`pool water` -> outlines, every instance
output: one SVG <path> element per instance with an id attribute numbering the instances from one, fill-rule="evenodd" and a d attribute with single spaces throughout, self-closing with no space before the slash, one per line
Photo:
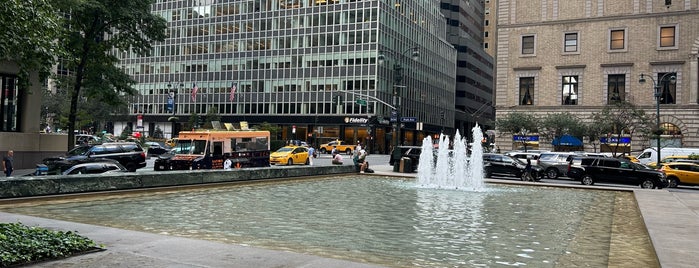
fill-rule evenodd
<path id="1" fill-rule="evenodd" d="M 173 191 L 147 192 L 58 200 L 41 204 L 33 203 L 2 210 L 9 212 L 126 229 L 297 252 L 395 267 L 498 267 L 517 266 L 540 267 L 607 267 L 659 267 L 632 193 L 624 192 L 546 187 L 490 185 L 482 192 L 418 188 L 413 180 L 350 175 L 329 178 L 195 188 Z"/>

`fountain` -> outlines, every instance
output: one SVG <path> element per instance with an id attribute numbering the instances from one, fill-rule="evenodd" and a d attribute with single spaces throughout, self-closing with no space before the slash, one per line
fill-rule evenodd
<path id="1" fill-rule="evenodd" d="M 453 143 L 453 150 L 449 149 L 449 136 L 441 134 L 439 140 L 439 145 L 436 152 L 436 162 L 435 159 L 435 151 L 431 137 L 427 136 L 423 141 L 422 150 L 418 166 L 418 185 L 426 188 L 449 189 L 456 189 L 472 191 L 484 191 L 483 174 L 483 162 L 482 158 L 483 152 L 482 146 L 480 142 L 483 136 L 480 126 L 476 125 L 472 130 L 473 141 L 470 157 L 467 152 L 467 142 L 465 138 L 462 138 L 458 130 L 454 136 Z"/>

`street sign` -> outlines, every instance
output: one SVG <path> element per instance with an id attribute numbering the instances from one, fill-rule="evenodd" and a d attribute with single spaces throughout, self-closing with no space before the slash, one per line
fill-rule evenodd
<path id="1" fill-rule="evenodd" d="M 401 117 L 401 123 L 412 123 L 417 122 L 417 118 L 415 117 Z M 390 122 L 395 122 L 397 121 L 396 117 L 391 117 L 390 120 Z"/>
<path id="2" fill-rule="evenodd" d="M 363 99 L 358 99 L 356 100 L 356 104 L 357 104 L 361 106 L 365 106 L 367 105 L 367 101 Z"/>
<path id="3" fill-rule="evenodd" d="M 415 117 L 402 117 L 401 120 L 401 122 L 417 122 L 417 118 Z"/>

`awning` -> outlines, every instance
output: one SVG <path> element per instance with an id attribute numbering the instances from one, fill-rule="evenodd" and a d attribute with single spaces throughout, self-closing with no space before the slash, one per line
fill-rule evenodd
<path id="1" fill-rule="evenodd" d="M 581 140 L 573 136 L 569 135 L 564 135 L 559 138 L 554 138 L 552 144 L 552 145 L 557 146 L 568 146 L 579 147 L 583 146 L 583 144 Z"/>

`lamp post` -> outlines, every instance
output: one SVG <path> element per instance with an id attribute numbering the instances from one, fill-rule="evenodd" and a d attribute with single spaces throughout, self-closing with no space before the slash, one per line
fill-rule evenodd
<path id="1" fill-rule="evenodd" d="M 656 166 L 660 167 L 659 166 L 661 162 L 661 150 L 660 135 L 664 132 L 661 130 L 660 117 L 660 111 L 661 83 L 667 78 L 670 84 L 676 84 L 676 77 L 674 73 L 666 73 L 662 76 L 656 81 L 652 76 L 641 73 L 643 74 L 640 74 L 639 83 L 643 85 L 646 81 L 647 76 L 653 83 L 654 92 L 654 96 L 656 100 L 656 129 L 654 134 L 656 134 L 657 156 Z"/>
<path id="2" fill-rule="evenodd" d="M 399 149 L 401 136 L 401 120 L 400 93 L 399 88 L 406 87 L 400 85 L 404 77 L 403 72 L 403 67 L 400 61 L 407 52 L 411 52 L 410 56 L 412 60 L 419 60 L 420 55 L 418 47 L 410 47 L 402 52 L 395 61 L 393 65 L 393 75 L 394 80 L 393 89 L 393 106 L 395 107 L 396 121 L 394 127 L 394 131 L 395 135 L 394 139 L 393 156 L 393 160 L 398 161 L 401 157 L 401 150 Z M 382 65 L 385 60 L 385 55 L 379 53 L 378 58 L 378 63 Z M 398 164 L 394 161 L 394 171 L 398 171 Z"/>

